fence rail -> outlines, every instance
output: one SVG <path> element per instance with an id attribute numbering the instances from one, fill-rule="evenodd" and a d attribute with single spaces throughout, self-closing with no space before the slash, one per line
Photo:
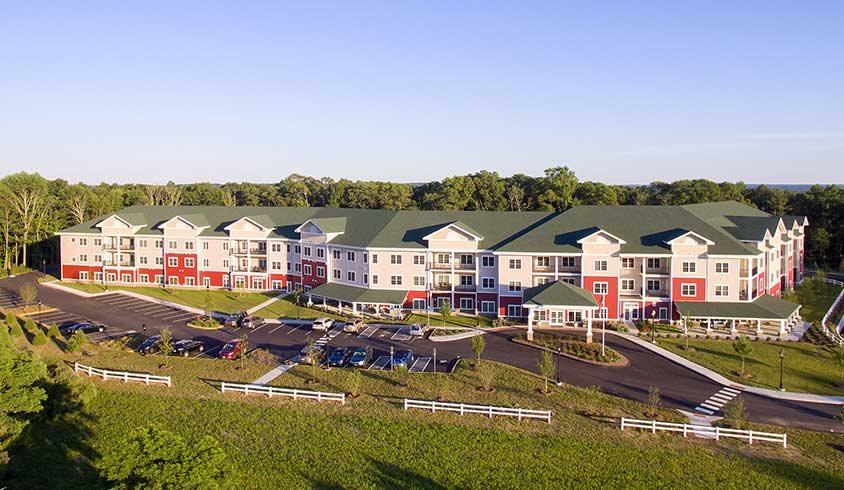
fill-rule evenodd
<path id="1" fill-rule="evenodd" d="M 172 385 L 171 376 L 160 376 L 147 373 L 139 373 L 107 370 L 84 365 L 74 362 L 74 372 L 81 372 L 86 374 L 90 377 L 96 376 L 104 380 L 113 379 L 123 380 L 124 382 L 135 381 L 143 382 L 147 385 L 156 384 L 164 384 L 170 388 Z"/>
<path id="2" fill-rule="evenodd" d="M 404 399 L 404 409 L 415 408 L 429 410 L 433 412 L 442 411 L 457 412 L 461 415 L 468 413 L 482 414 L 490 417 L 497 416 L 506 416 L 515 417 L 520 420 L 525 419 L 541 419 L 551 423 L 551 410 L 532 410 L 517 408 L 475 405 L 459 403 L 453 403 L 422 400 Z"/>
<path id="3" fill-rule="evenodd" d="M 247 394 L 260 394 L 265 395 L 271 398 L 275 396 L 283 396 L 290 397 L 294 399 L 311 399 L 319 401 L 336 401 L 345 404 L 345 393 L 340 393 L 322 392 L 269 386 L 254 384 L 246 384 L 223 382 L 221 384 L 221 392 L 237 392 Z"/>
<path id="4" fill-rule="evenodd" d="M 682 433 L 684 437 L 691 435 L 713 438 L 718 441 L 722 438 L 733 438 L 747 440 L 750 445 L 756 442 L 773 442 L 782 444 L 783 448 L 787 448 L 787 433 L 772 433 L 749 430 L 743 430 L 715 427 L 676 423 L 662 422 L 651 420 L 630 419 L 622 417 L 621 422 L 621 431 L 627 428 L 646 429 L 654 433 L 661 431 Z"/>
<path id="5" fill-rule="evenodd" d="M 832 339 L 839 344 L 844 345 L 844 337 L 842 337 L 842 333 L 839 329 L 840 325 L 834 325 L 831 332 L 826 327 L 831 317 L 844 300 L 844 283 L 826 277 L 822 279 L 827 283 L 842 287 L 842 290 L 825 314 L 821 322 L 822 331 L 826 333 Z"/>

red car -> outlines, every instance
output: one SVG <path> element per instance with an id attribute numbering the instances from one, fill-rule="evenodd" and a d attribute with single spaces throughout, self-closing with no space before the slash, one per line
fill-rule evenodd
<path id="1" fill-rule="evenodd" d="M 244 344 L 243 340 L 237 339 L 236 340 L 232 340 L 225 344 L 219 353 L 219 358 L 224 359 L 233 360 L 244 354 Z"/>

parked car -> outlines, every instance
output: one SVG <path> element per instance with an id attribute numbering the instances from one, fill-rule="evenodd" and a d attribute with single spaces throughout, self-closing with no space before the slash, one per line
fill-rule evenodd
<path id="1" fill-rule="evenodd" d="M 229 327 L 240 327 L 244 318 L 248 317 L 247 316 L 246 312 L 242 311 L 240 312 L 234 313 L 227 316 L 224 321 L 224 326 Z"/>
<path id="2" fill-rule="evenodd" d="M 69 335 L 73 335 L 77 331 L 81 331 L 86 334 L 90 333 L 101 332 L 105 332 L 105 327 L 102 325 L 96 325 L 92 323 L 84 322 L 78 322 L 66 328 L 66 329 L 63 333 Z"/>
<path id="3" fill-rule="evenodd" d="M 240 339 L 236 339 L 230 341 L 224 345 L 220 352 L 218 357 L 222 359 L 226 359 L 230 360 L 235 359 L 244 354 L 244 341 Z"/>
<path id="4" fill-rule="evenodd" d="M 190 339 L 186 339 L 175 342 L 173 346 L 172 354 L 187 357 L 193 352 L 204 352 L 204 342 L 196 340 Z"/>
<path id="5" fill-rule="evenodd" d="M 246 317 L 241 320 L 241 327 L 249 329 L 253 329 L 262 325 L 266 322 L 262 317 L 251 316 L 253 317 Z"/>
<path id="6" fill-rule="evenodd" d="M 314 364 L 314 352 L 319 352 L 319 358 L 324 359 L 325 355 L 325 351 L 323 347 L 314 345 L 310 346 L 305 346 L 300 352 L 298 356 L 298 362 L 304 364 Z"/>
<path id="7" fill-rule="evenodd" d="M 153 336 L 149 337 L 142 342 L 137 349 L 139 353 L 144 354 L 154 353 L 158 351 L 158 346 L 162 340 L 158 334 Z"/>
<path id="8" fill-rule="evenodd" d="M 402 367 L 409 368 L 412 363 L 413 359 L 413 355 L 412 351 L 408 350 L 400 350 L 395 352 L 393 356 L 391 361 L 393 367 Z"/>
<path id="9" fill-rule="evenodd" d="M 328 365 L 334 367 L 341 367 L 345 366 L 349 359 L 351 355 L 351 351 L 349 349 L 341 347 L 342 348 L 337 348 L 332 351 L 328 359 Z"/>
<path id="10" fill-rule="evenodd" d="M 373 356 L 373 350 L 371 346 L 367 345 L 355 348 L 349 360 L 349 365 L 356 367 L 366 367 L 370 362 Z"/>
<path id="11" fill-rule="evenodd" d="M 353 333 L 359 332 L 362 329 L 366 327 L 366 324 L 360 319 L 355 318 L 351 318 L 346 321 L 343 328 L 344 332 Z"/>
<path id="12" fill-rule="evenodd" d="M 417 336 L 421 337 L 430 329 L 427 325 L 420 323 L 413 323 L 410 327 L 409 335 L 413 336 Z"/>
<path id="13" fill-rule="evenodd" d="M 333 325 L 333 320 L 329 318 L 318 318 L 313 321 L 312 330 L 319 331 L 326 331 L 330 329 Z"/>

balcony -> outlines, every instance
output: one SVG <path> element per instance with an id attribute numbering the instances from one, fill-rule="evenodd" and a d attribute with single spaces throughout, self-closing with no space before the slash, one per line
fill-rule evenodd
<path id="1" fill-rule="evenodd" d="M 659 289 L 657 290 L 647 290 L 646 293 L 647 297 L 649 297 L 666 298 L 670 296 L 670 292 L 668 290 L 664 289 Z"/>
<path id="2" fill-rule="evenodd" d="M 134 240 L 104 240 L 102 244 L 102 249 L 106 251 L 114 251 L 118 250 L 125 251 L 130 251 L 134 250 L 135 246 Z"/>
<path id="3" fill-rule="evenodd" d="M 670 275 L 670 267 L 663 266 L 658 268 L 654 268 L 646 267 L 643 273 L 647 275 Z"/>
<path id="4" fill-rule="evenodd" d="M 745 290 L 741 290 L 739 294 L 739 300 L 742 301 L 747 301 L 749 298 L 748 292 Z"/>
<path id="5" fill-rule="evenodd" d="M 135 262 L 133 261 L 103 261 L 103 266 L 106 267 L 133 267 L 135 266 Z"/>
<path id="6" fill-rule="evenodd" d="M 456 285 L 455 287 L 455 291 L 464 292 L 474 292 L 476 289 L 476 285 L 472 284 L 473 285 Z"/>
<path id="7" fill-rule="evenodd" d="M 456 270 L 475 270 L 476 266 L 476 262 L 467 263 L 463 263 L 457 260 L 443 262 L 437 261 L 430 263 L 429 268 L 433 270 L 450 270 L 453 268 Z"/>
<path id="8" fill-rule="evenodd" d="M 248 252 L 252 255 L 266 255 L 267 251 L 265 247 L 261 247 L 259 248 L 251 248 Z"/>
<path id="9" fill-rule="evenodd" d="M 449 283 L 440 283 L 432 285 L 431 289 L 435 291 L 451 291 L 452 285 Z"/>
<path id="10" fill-rule="evenodd" d="M 267 270 L 266 266 L 255 266 L 251 267 L 250 271 L 256 273 L 265 273 L 268 271 Z"/>
<path id="11" fill-rule="evenodd" d="M 552 265 L 539 265 L 535 263 L 534 263 L 532 269 L 534 273 L 549 273 L 554 272 L 554 266 Z"/>

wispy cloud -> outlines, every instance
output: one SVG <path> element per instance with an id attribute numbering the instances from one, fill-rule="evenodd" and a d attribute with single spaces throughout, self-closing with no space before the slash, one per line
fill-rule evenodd
<path id="1" fill-rule="evenodd" d="M 771 132 L 750 134 L 744 137 L 750 139 L 783 140 L 816 140 L 821 139 L 825 140 L 832 139 L 844 139 L 844 131 L 790 131 L 786 132 Z"/>

